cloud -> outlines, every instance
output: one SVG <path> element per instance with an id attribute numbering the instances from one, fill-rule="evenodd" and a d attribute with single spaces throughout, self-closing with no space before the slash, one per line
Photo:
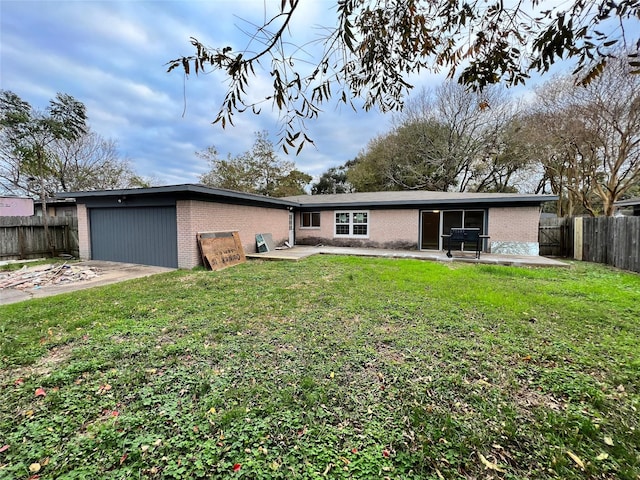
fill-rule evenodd
<path id="1" fill-rule="evenodd" d="M 69 93 L 86 105 L 92 129 L 101 136 L 116 140 L 123 157 L 128 158 L 139 174 L 159 178 L 162 183 L 193 183 L 207 168 L 206 162 L 196 157 L 195 152 L 214 144 L 222 156 L 237 155 L 252 148 L 254 132 L 267 130 L 275 144 L 281 124 L 280 114 L 269 101 L 261 103 L 261 115 L 254 115 L 249 111 L 234 116 L 235 127 L 212 125 L 227 89 L 224 76 L 214 73 L 186 78 L 179 70 L 166 73 L 168 60 L 195 53 L 188 40 L 192 35 L 212 47 L 231 45 L 238 50 L 248 45 L 253 51 L 262 47 L 258 41 L 251 42 L 246 33 L 269 17 L 280 3 L 270 0 L 167 1 L 163 0 L 94 0 L 90 1 L 56 0 L 41 1 L 1 0 L 0 5 L 0 28 L 1 88 L 13 91 L 36 107 L 44 108 L 57 92 Z M 308 134 L 317 146 L 308 145 L 299 156 L 278 154 L 296 162 L 298 169 L 317 176 L 330 167 L 354 158 L 370 139 L 388 129 L 390 118 L 375 111 L 354 113 L 349 107 L 328 103 L 320 119 L 307 121 Z M 334 2 L 306 1 L 300 4 L 299 18 L 312 20 L 296 22 L 290 26 L 293 50 L 299 60 L 295 68 L 301 68 L 323 48 L 316 41 L 323 33 L 322 27 L 335 25 Z M 260 101 L 271 94 L 270 59 L 264 58 L 264 70 L 252 79 L 247 101 Z M 305 49 L 296 51 L 296 45 Z"/>

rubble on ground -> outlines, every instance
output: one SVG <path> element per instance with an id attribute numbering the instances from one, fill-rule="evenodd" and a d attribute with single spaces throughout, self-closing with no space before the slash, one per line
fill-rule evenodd
<path id="1" fill-rule="evenodd" d="M 24 290 L 32 288 L 37 288 L 48 285 L 55 285 L 79 282 L 88 280 L 94 278 L 99 275 L 98 269 L 90 267 L 64 263 L 62 264 L 53 264 L 41 265 L 30 267 L 24 265 L 21 269 L 12 271 L 0 271 L 0 289 L 13 288 Z"/>

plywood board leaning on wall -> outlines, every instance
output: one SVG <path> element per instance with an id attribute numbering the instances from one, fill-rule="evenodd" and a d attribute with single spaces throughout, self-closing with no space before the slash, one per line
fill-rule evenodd
<path id="1" fill-rule="evenodd" d="M 201 232 L 196 235 L 204 266 L 212 270 L 218 270 L 245 262 L 246 259 L 238 231 L 231 232 Z"/>

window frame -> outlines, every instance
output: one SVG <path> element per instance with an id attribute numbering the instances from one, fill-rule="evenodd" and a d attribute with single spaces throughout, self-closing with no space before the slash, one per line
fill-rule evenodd
<path id="1" fill-rule="evenodd" d="M 300 229 L 321 229 L 321 212 L 317 211 L 311 211 L 309 212 L 300 212 Z M 309 216 L 309 226 L 305 226 L 304 218 L 305 214 Z M 317 215 L 317 219 L 318 221 L 317 225 L 313 225 L 314 216 Z"/>
<path id="2" fill-rule="evenodd" d="M 357 238 L 364 239 L 369 238 L 370 232 L 370 210 L 337 210 L 333 212 L 334 222 L 334 237 L 339 238 Z M 364 225 L 366 228 L 366 234 L 360 234 L 354 233 L 354 227 L 360 227 Z M 348 233 L 338 233 L 338 225 L 342 226 L 347 225 L 348 227 Z M 338 216 L 346 213 L 348 222 L 338 223 Z M 365 217 L 365 222 L 356 222 L 356 216 L 363 213 Z"/>

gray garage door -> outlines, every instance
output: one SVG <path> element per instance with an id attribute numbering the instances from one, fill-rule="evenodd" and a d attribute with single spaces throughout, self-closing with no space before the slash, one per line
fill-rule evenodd
<path id="1" fill-rule="evenodd" d="M 177 241 L 176 210 L 174 206 L 166 207 L 94 208 L 90 210 L 91 250 L 93 259 L 172 267 L 177 267 Z"/>

